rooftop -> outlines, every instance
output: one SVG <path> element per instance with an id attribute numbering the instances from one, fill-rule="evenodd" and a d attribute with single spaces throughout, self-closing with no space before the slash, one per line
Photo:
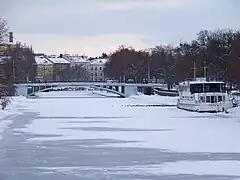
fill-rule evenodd
<path id="1" fill-rule="evenodd" d="M 209 80 L 209 81 L 205 79 L 206 80 L 202 79 L 197 79 L 193 81 L 185 81 L 180 83 L 180 85 L 184 85 L 195 84 L 206 84 L 219 83 L 217 84 L 221 83 L 225 83 L 222 81 L 217 81 L 213 80 L 215 81 Z"/>
<path id="2" fill-rule="evenodd" d="M 104 64 L 109 60 L 105 59 L 95 59 L 91 61 L 91 64 Z"/>
<path id="3" fill-rule="evenodd" d="M 65 58 L 69 61 L 73 63 L 84 63 L 88 62 L 87 58 L 82 57 L 84 56 L 74 55 L 63 55 L 64 57 Z"/>
<path id="4" fill-rule="evenodd" d="M 44 65 L 49 65 L 53 64 L 53 63 L 43 56 L 35 56 L 35 60 L 37 65 L 41 65 L 39 64 Z"/>
<path id="5" fill-rule="evenodd" d="M 57 64 L 70 64 L 70 62 L 65 59 L 54 55 L 49 55 L 51 56 L 47 56 L 47 60 L 48 58 L 52 63 Z"/>

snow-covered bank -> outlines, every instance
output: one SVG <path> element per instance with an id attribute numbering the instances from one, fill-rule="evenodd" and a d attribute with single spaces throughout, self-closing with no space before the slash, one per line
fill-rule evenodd
<path id="1" fill-rule="evenodd" d="M 12 119 L 11 121 L 10 119 L 22 113 L 17 110 L 17 106 L 20 106 L 25 103 L 27 99 L 24 97 L 20 96 L 18 97 L 12 97 L 11 99 L 11 103 L 7 106 L 5 110 L 0 110 L 0 143 L 2 139 L 1 133 L 2 134 L 7 127 L 12 123 Z"/>

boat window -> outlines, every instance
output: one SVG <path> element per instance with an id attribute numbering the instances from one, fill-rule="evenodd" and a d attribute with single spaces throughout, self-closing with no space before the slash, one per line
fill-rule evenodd
<path id="1" fill-rule="evenodd" d="M 214 96 L 214 102 L 218 102 L 218 96 Z"/>
<path id="2" fill-rule="evenodd" d="M 222 96 L 218 96 L 218 102 L 222 102 L 223 99 Z"/>
<path id="3" fill-rule="evenodd" d="M 223 96 L 223 101 L 225 101 L 225 96 Z"/>
<path id="4" fill-rule="evenodd" d="M 223 83 L 205 83 L 204 86 L 204 92 L 225 92 L 226 91 L 225 86 L 225 84 Z"/>
<path id="5" fill-rule="evenodd" d="M 212 102 L 210 100 L 210 96 L 206 96 L 206 102 L 208 103 Z"/>
<path id="6" fill-rule="evenodd" d="M 199 83 L 199 84 L 197 83 L 195 84 L 191 84 L 190 87 L 190 92 L 192 93 L 196 93 L 211 92 L 224 92 L 226 91 L 225 84 L 223 83 Z"/>
<path id="7" fill-rule="evenodd" d="M 205 102 L 205 97 L 203 96 L 201 96 L 200 99 L 201 102 Z"/>
<path id="8" fill-rule="evenodd" d="M 191 84 L 190 87 L 190 92 L 193 93 L 199 93 L 203 92 L 203 84 Z"/>
<path id="9" fill-rule="evenodd" d="M 214 96 L 211 96 L 211 103 L 214 103 Z"/>

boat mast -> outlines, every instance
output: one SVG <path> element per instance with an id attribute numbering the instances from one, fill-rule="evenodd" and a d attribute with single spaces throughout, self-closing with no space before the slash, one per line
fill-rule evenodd
<path id="1" fill-rule="evenodd" d="M 205 80 L 207 76 L 207 72 L 206 61 L 204 61 L 204 76 Z"/>
<path id="2" fill-rule="evenodd" d="M 194 63 L 193 71 L 194 69 L 194 82 L 196 79 L 196 63 L 194 61 L 193 65 Z"/>

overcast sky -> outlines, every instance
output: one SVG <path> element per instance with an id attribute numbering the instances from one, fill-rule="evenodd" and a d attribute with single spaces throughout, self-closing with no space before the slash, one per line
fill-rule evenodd
<path id="1" fill-rule="evenodd" d="M 150 47 L 161 44 L 171 44 L 175 45 L 182 41 L 189 41 L 195 38 L 197 33 L 203 29 L 213 30 L 219 28 L 231 28 L 236 29 L 240 28 L 240 13 L 239 9 L 240 5 L 240 0 L 1 0 L 0 9 L 0 16 L 6 19 L 17 40 L 32 45 L 36 52 L 43 52 L 48 54 L 63 53 L 74 53 L 85 54 L 94 56 L 99 55 L 103 52 L 111 52 L 120 45 L 132 46 L 138 49 Z"/>

